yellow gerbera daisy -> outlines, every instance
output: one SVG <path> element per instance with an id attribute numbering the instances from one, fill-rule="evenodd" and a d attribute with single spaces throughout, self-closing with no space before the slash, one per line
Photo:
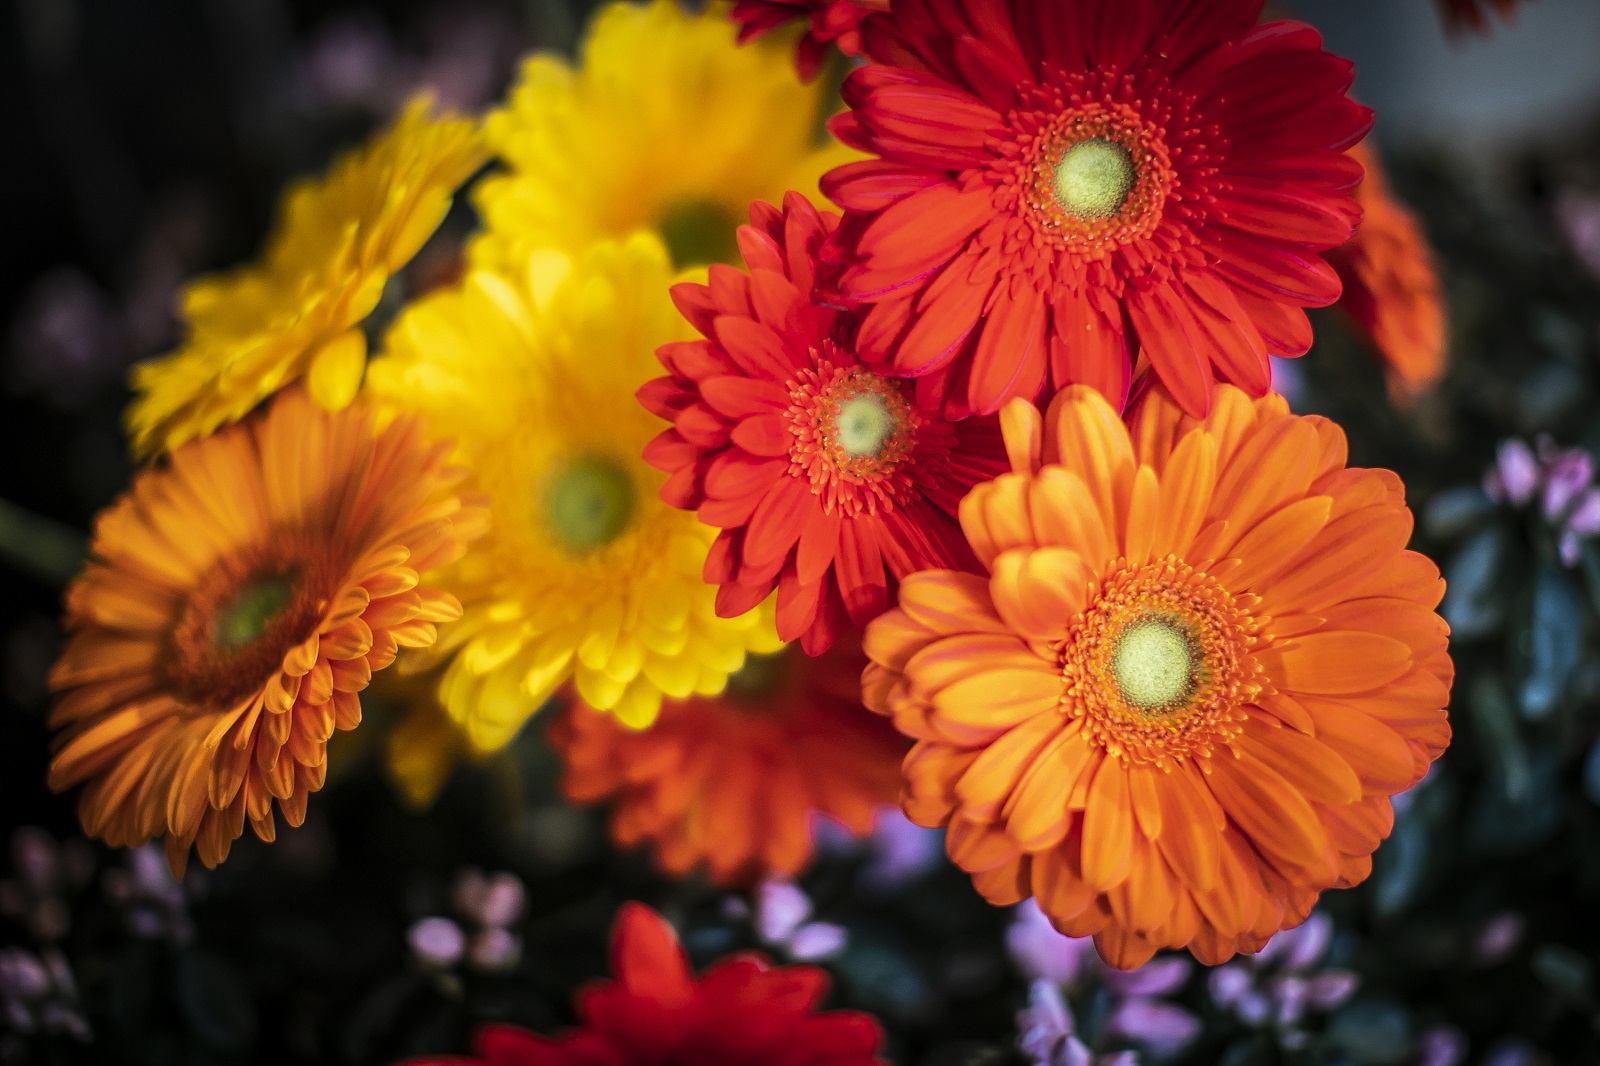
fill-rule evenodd
<path id="1" fill-rule="evenodd" d="M 735 229 L 746 221 L 751 200 L 781 203 L 785 190 L 798 190 L 819 203 L 818 179 L 827 169 L 860 157 L 823 133 L 820 123 L 832 98 L 825 86 L 801 84 L 789 59 L 790 43 L 769 38 L 741 48 L 725 5 L 713 4 L 701 15 L 687 14 L 675 0 L 656 0 L 650 4 L 615 3 L 602 9 L 593 21 L 577 70 L 557 55 L 534 55 L 526 61 L 506 107 L 490 115 L 485 124 L 488 141 L 510 171 L 484 180 L 473 195 L 490 231 L 472 249 L 476 262 L 513 262 L 537 246 L 581 248 L 597 239 L 625 236 L 641 227 L 659 232 L 679 266 L 736 261 Z"/>
<path id="2" fill-rule="evenodd" d="M 278 222 L 260 262 L 191 283 L 182 300 L 189 338 L 176 352 L 135 367 L 131 380 L 136 396 L 125 417 L 134 453 L 142 458 L 170 449 L 240 418 L 285 384 L 305 375 L 312 398 L 331 411 L 349 405 L 360 384 L 366 360 L 366 341 L 358 326 L 377 305 L 389 278 L 409 261 L 445 217 L 456 189 L 483 164 L 486 154 L 476 122 L 452 117 L 432 118 L 427 100 L 417 100 L 385 133 L 341 159 L 324 178 L 301 181 L 286 192 Z"/>
<path id="3" fill-rule="evenodd" d="M 541 703 L 571 677 L 584 701 L 637 728 L 653 722 L 662 698 L 718 693 L 749 651 L 772 651 L 779 646 L 770 604 L 732 620 L 716 616 L 714 588 L 701 575 L 715 531 L 659 499 L 664 476 L 641 460 L 642 449 L 665 425 L 636 402 L 635 390 L 661 371 L 655 348 L 684 336 L 687 328 L 668 295 L 672 277 L 666 249 L 655 236 L 641 232 L 623 242 L 602 242 L 579 254 L 544 250 L 527 257 L 520 272 L 475 269 L 458 288 L 426 298 L 403 313 L 368 373 L 369 389 L 397 408 L 424 413 L 436 434 L 456 440 L 459 459 L 491 502 L 492 530 L 480 547 L 437 580 L 461 599 L 466 613 L 448 643 L 420 663 L 453 653 L 440 690 L 444 703 L 480 752 L 504 746 Z"/>

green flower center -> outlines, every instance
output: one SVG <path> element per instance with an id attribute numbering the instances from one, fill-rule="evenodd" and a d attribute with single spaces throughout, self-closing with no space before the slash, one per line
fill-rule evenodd
<path id="1" fill-rule="evenodd" d="M 295 590 L 293 574 L 272 574 L 255 580 L 244 586 L 216 616 L 213 637 L 216 644 L 229 650 L 237 650 L 259 639 L 288 604 Z"/>
<path id="2" fill-rule="evenodd" d="M 896 428 L 895 420 L 882 396 L 874 392 L 867 392 L 842 402 L 835 417 L 835 441 L 847 456 L 854 458 L 878 456 Z"/>
<path id="3" fill-rule="evenodd" d="M 1157 619 L 1136 622 L 1123 632 L 1114 649 L 1111 665 L 1114 678 L 1124 700 L 1133 707 L 1149 710 L 1165 707 L 1178 702 L 1193 689 L 1196 674 L 1193 648 L 1187 634 L 1169 622 Z"/>
<path id="4" fill-rule="evenodd" d="M 1056 198 L 1063 209 L 1081 219 L 1108 219 L 1123 207 L 1135 183 L 1136 173 L 1132 158 L 1127 149 L 1114 141 L 1093 137 L 1074 144 L 1064 153 L 1056 168 L 1055 181 Z"/>
<path id="5" fill-rule="evenodd" d="M 737 264 L 741 259 L 735 235 L 740 221 L 728 207 L 721 203 L 709 200 L 689 200 L 669 206 L 664 212 L 659 223 L 659 231 L 675 266 L 681 268 L 719 263 Z"/>
<path id="6" fill-rule="evenodd" d="M 551 478 L 544 501 L 544 519 L 546 527 L 555 540 L 573 554 L 584 555 L 601 549 L 619 537 L 627 527 L 635 509 L 635 486 L 626 469 L 614 460 L 602 457 L 581 457 L 570 461 L 557 469 Z"/>

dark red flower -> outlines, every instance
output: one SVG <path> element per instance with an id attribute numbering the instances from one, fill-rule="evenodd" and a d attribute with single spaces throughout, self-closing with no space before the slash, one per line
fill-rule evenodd
<path id="1" fill-rule="evenodd" d="M 613 934 L 612 959 L 616 980 L 597 983 L 579 992 L 576 1005 L 582 1028 L 552 1039 L 510 1026 L 488 1025 L 477 1034 L 475 1056 L 417 1060 L 411 1066 L 644 1066 L 671 1062 L 704 1066 L 885 1066 L 875 1054 L 881 1036 L 872 1017 L 852 1011 L 814 1012 L 826 990 L 827 978 L 823 970 L 807 966 L 771 967 L 763 957 L 749 952 L 723 959 L 697 980 L 671 926 L 647 906 L 628 902 L 620 911 Z"/>
<path id="2" fill-rule="evenodd" d="M 843 89 L 851 110 L 832 120 L 839 139 L 879 158 L 838 167 L 824 179 L 824 190 L 848 212 L 841 234 L 843 296 L 875 304 L 859 332 L 863 357 L 915 377 L 954 414 L 994 412 L 1008 399 L 1074 383 L 1091 383 L 1120 407 L 1144 363 L 1191 415 L 1208 411 L 1216 377 L 1260 396 L 1269 386 L 1268 355 L 1302 355 L 1312 338 L 1303 307 L 1331 304 L 1341 292 L 1337 276 L 1319 254 L 1348 240 L 1358 211 L 1348 192 L 1362 173 L 1344 154 L 1370 127 L 1371 112 L 1348 99 L 1352 64 L 1323 51 L 1317 31 L 1293 21 L 1257 25 L 1262 0 L 897 0 L 891 13 L 869 16 L 862 28 L 872 65 L 852 72 Z"/>
<path id="3" fill-rule="evenodd" d="M 816 300 L 819 251 L 837 224 L 837 216 L 820 214 L 804 197 L 791 192 L 782 211 L 758 202 L 738 239 L 749 273 L 714 264 L 707 285 L 680 284 L 673 299 L 704 339 L 665 345 L 659 354 L 670 375 L 641 387 L 639 399 L 652 412 L 674 423 L 646 448 L 645 460 L 670 474 L 661 498 L 722 530 L 706 562 L 705 580 L 718 585 L 717 612 L 731 618 L 752 609 L 777 588 L 777 629 L 783 640 L 802 639 L 808 654 L 820 654 L 847 621 L 861 627 L 884 610 L 895 580 L 927 567 L 963 569 L 975 564 L 955 516 L 966 489 L 1005 470 L 1004 446 L 994 417 L 953 422 L 917 398 L 909 384 L 863 365 L 855 350 L 860 313 Z"/>
<path id="4" fill-rule="evenodd" d="M 802 79 L 809 82 L 814 79 L 825 59 L 829 45 L 836 45 L 843 54 L 853 57 L 861 55 L 860 23 L 868 14 L 889 9 L 889 0 L 737 0 L 730 17 L 740 26 L 739 40 L 741 44 L 755 39 L 786 23 L 799 19 L 807 20 L 807 28 L 797 44 L 796 65 Z"/>
<path id="5" fill-rule="evenodd" d="M 1446 27 L 1452 31 L 1471 30 L 1485 33 L 1489 27 L 1489 14 L 1487 9 L 1491 9 L 1504 19 L 1510 19 L 1514 13 L 1519 0 L 1436 0 Z"/>

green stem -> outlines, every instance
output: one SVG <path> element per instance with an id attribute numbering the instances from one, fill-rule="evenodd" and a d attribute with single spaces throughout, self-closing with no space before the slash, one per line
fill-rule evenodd
<path id="1" fill-rule="evenodd" d="M 0 498 L 0 560 L 44 582 L 62 587 L 82 568 L 87 554 L 87 539 L 75 529 L 33 513 Z"/>

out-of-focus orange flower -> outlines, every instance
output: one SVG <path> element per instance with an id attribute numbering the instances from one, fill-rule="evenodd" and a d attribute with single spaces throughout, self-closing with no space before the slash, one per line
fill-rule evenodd
<path id="1" fill-rule="evenodd" d="M 565 793 L 576 802 L 613 801 L 612 835 L 623 848 L 650 841 L 660 867 L 680 876 L 703 862 L 720 884 L 745 884 L 765 876 L 793 877 L 811 861 L 813 817 L 823 813 L 859 835 L 871 831 L 875 810 L 896 800 L 900 786 L 900 764 L 909 746 L 887 722 L 862 708 L 859 676 L 866 661 L 850 637 L 819 658 L 809 658 L 794 644 L 773 655 L 750 658 L 722 695 L 666 703 L 655 725 L 638 732 L 577 704 L 551 726 L 551 740 L 566 759 Z"/>
<path id="2" fill-rule="evenodd" d="M 181 872 L 192 844 L 207 868 L 222 862 L 247 820 L 261 839 L 274 839 L 273 801 L 291 826 L 302 822 L 308 798 L 324 781 L 326 742 L 336 729 L 354 729 L 362 719 L 358 694 L 402 647 L 425 647 L 436 639 L 436 625 L 461 614 L 454 596 L 418 583 L 422 573 L 455 560 L 485 525 L 486 511 L 463 503 L 454 488 L 464 472 L 447 465 L 448 445 L 428 445 L 416 420 L 403 417 L 379 432 L 365 403 L 330 415 L 294 387 L 260 415 L 174 450 L 168 467 L 144 472 L 96 524 L 91 562 L 66 595 L 66 627 L 72 635 L 50 678 L 57 699 L 49 722 L 58 732 L 48 783 L 57 791 L 84 783 L 78 809 L 86 832 L 118 847 L 164 836 L 170 863 Z"/>
<path id="3" fill-rule="evenodd" d="M 1453 676 L 1444 621 L 1434 612 L 1444 588 L 1433 562 L 1405 548 L 1413 526 L 1398 478 L 1388 471 L 1347 468 L 1345 435 L 1327 419 L 1292 416 L 1276 394 L 1253 402 L 1233 387 L 1219 387 L 1210 416 L 1197 422 L 1159 388 L 1146 394 L 1128 427 L 1095 389 L 1075 385 L 1057 396 L 1046 416 L 1020 399 L 1001 412 L 1014 471 L 973 490 L 962 504 L 962 525 L 987 574 L 927 570 L 904 581 L 898 605 L 866 630 L 865 701 L 918 741 L 905 765 L 907 815 L 922 826 L 947 825 L 947 850 L 989 901 L 1006 906 L 1033 895 L 1057 929 L 1069 936 L 1093 935 L 1102 957 L 1124 970 L 1143 964 L 1159 947 L 1187 947 L 1207 965 L 1260 948 L 1275 931 L 1304 922 L 1322 889 L 1362 882 L 1393 820 L 1389 797 L 1416 784 L 1451 737 L 1444 708 Z"/>
<path id="4" fill-rule="evenodd" d="M 1366 175 L 1355 194 L 1364 214 L 1352 240 L 1329 256 L 1345 287 L 1338 306 L 1368 339 L 1385 363 L 1391 395 L 1402 403 L 1438 380 L 1444 371 L 1447 351 L 1446 319 L 1441 285 L 1430 246 L 1415 215 L 1393 196 L 1375 152 L 1365 142 L 1349 153 L 1364 166 Z"/>

